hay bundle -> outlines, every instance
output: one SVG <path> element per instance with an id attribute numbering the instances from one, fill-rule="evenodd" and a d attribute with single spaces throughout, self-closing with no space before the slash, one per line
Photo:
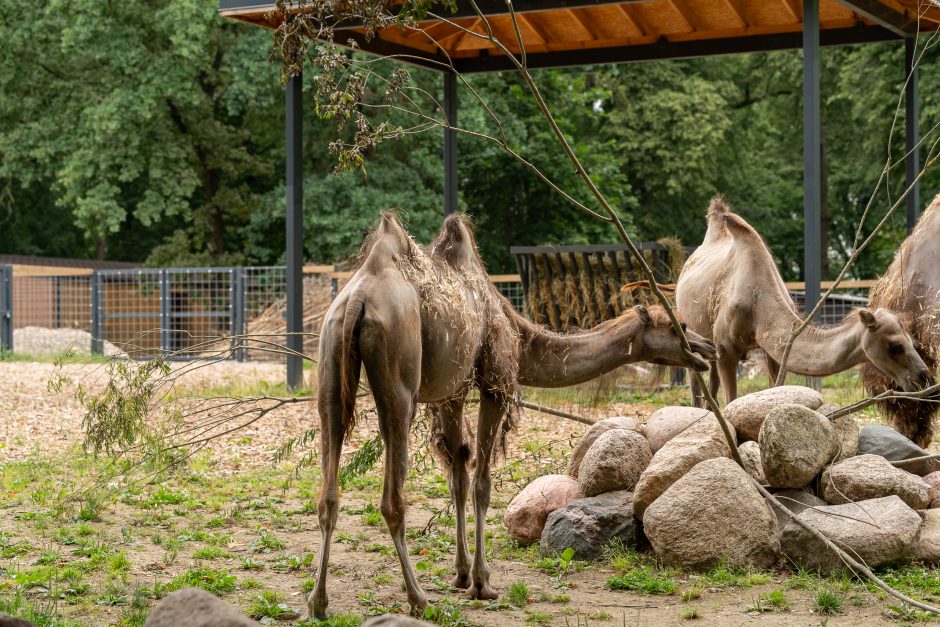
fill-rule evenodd
<path id="1" fill-rule="evenodd" d="M 556 252 L 532 253 L 526 301 L 528 315 L 535 322 L 559 331 L 577 328 L 589 328 L 620 315 L 637 304 L 649 305 L 654 304 L 654 298 L 648 290 L 639 289 L 624 293 L 620 291 L 623 285 L 646 278 L 627 250 L 599 252 Z M 665 249 L 648 249 L 641 251 L 646 261 L 653 269 L 659 282 L 674 283 L 686 259 L 682 243 L 672 237 L 658 241 Z"/>

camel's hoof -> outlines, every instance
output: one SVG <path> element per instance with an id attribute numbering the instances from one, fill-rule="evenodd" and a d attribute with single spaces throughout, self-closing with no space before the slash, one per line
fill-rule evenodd
<path id="1" fill-rule="evenodd" d="M 471 581 L 469 573 L 462 574 L 458 574 L 453 580 L 451 586 L 457 589 L 466 589 L 470 587 Z"/>
<path id="2" fill-rule="evenodd" d="M 484 584 L 480 586 L 475 583 L 467 590 L 468 596 L 473 599 L 488 600 L 493 600 L 498 598 L 498 593 L 488 584 Z"/>
<path id="3" fill-rule="evenodd" d="M 428 602 L 426 597 L 422 596 L 416 600 L 410 600 L 411 611 L 411 615 L 418 618 L 425 618 L 425 611 L 428 606 Z"/>
<path id="4" fill-rule="evenodd" d="M 322 621 L 327 619 L 327 609 L 328 603 L 325 601 L 313 600 L 308 603 L 308 617 L 312 616 Z"/>

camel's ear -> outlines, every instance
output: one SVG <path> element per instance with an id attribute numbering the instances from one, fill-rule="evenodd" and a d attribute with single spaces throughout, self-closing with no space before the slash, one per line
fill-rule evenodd
<path id="1" fill-rule="evenodd" d="M 653 321 L 649 312 L 645 306 L 641 305 L 636 305 L 634 308 L 639 318 L 643 323 L 647 327 L 651 326 Z"/>
<path id="2" fill-rule="evenodd" d="M 874 329 L 877 325 L 877 321 L 872 311 L 868 309 L 859 309 L 859 317 L 861 321 L 866 327 L 870 329 Z"/>

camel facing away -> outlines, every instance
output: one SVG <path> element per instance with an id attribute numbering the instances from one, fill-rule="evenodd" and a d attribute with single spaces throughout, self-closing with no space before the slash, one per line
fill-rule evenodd
<path id="1" fill-rule="evenodd" d="M 897 252 L 891 265 L 870 293 L 870 305 L 887 308 L 898 314 L 915 340 L 918 351 L 936 375 L 935 369 L 940 362 L 940 195 L 937 195 L 922 215 L 913 231 Z M 883 403 L 882 407 L 896 430 L 925 448 L 930 444 L 933 434 L 933 419 L 937 407 L 936 403 L 911 400 L 894 400 Z M 868 393 L 873 395 L 899 387 L 875 368 L 867 366 L 862 369 L 862 379 Z"/>
<path id="2" fill-rule="evenodd" d="M 676 286 L 677 308 L 691 329 L 715 342 L 719 350 L 718 360 L 713 363 L 709 384 L 713 396 L 722 386 L 726 403 L 736 398 L 736 370 L 738 362 L 749 350 L 759 347 L 766 353 L 771 385 L 776 378 L 784 349 L 794 326 L 800 319 L 768 248 L 758 233 L 741 217 L 733 213 L 721 197 L 715 197 L 708 208 L 708 226 L 704 242 L 686 261 Z M 899 387 L 908 391 L 922 388 L 929 380 L 928 370 L 897 316 L 885 309 L 863 309 L 851 312 L 840 325 L 829 327 L 810 325 L 794 343 L 787 363 L 788 371 L 809 376 L 823 376 L 843 371 L 862 363 L 870 363 Z M 702 392 L 693 386 L 693 400 L 698 407 L 703 405 Z"/>
<path id="3" fill-rule="evenodd" d="M 386 454 L 381 510 L 398 554 L 412 613 L 422 612 L 428 604 L 409 559 L 405 538 L 405 499 L 403 487 L 408 465 L 408 438 L 418 403 L 428 403 L 432 418 L 432 444 L 445 467 L 456 514 L 456 588 L 467 588 L 471 598 L 493 599 L 498 596 L 490 585 L 485 550 L 485 524 L 491 489 L 490 466 L 494 451 L 512 425 L 511 405 L 520 384 L 553 387 L 583 382 L 624 364 L 641 360 L 704 370 L 715 356 L 714 344 L 690 332 L 693 354 L 684 353 L 662 310 L 638 308 L 585 333 L 563 336 L 545 330 L 519 317 L 489 282 L 470 229 L 462 216 L 448 216 L 437 239 L 426 249 L 418 248 L 393 214 L 383 212 L 379 226 L 362 247 L 361 265 L 325 314 L 321 332 L 318 377 L 318 403 L 323 484 L 318 509 L 322 548 L 316 585 L 308 599 L 310 614 L 324 620 L 328 603 L 326 587 L 330 544 L 338 513 L 338 466 L 343 443 L 356 423 L 355 396 L 363 366 L 373 395 Z M 480 406 L 473 444 L 465 440 L 464 400 L 472 388 L 479 389 Z M 472 486 L 476 548 L 472 563 L 467 547 L 465 505 Z"/>

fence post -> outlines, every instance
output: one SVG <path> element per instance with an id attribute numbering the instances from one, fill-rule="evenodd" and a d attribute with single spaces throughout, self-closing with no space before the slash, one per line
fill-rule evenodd
<path id="1" fill-rule="evenodd" d="M 160 326 L 160 350 L 161 356 L 166 356 L 170 352 L 169 341 L 170 294 L 169 283 L 169 275 L 167 269 L 161 269 L 159 273 L 159 294 L 160 310 L 159 314 Z"/>
<path id="2" fill-rule="evenodd" d="M 13 352 L 13 315 L 12 282 L 13 270 L 11 265 L 0 265 L 0 359 L 3 352 Z"/>
<path id="3" fill-rule="evenodd" d="M 102 283 L 100 274 L 93 270 L 91 278 L 91 353 L 94 355 L 99 355 L 103 353 L 102 325 L 101 317 L 101 301 L 102 297 L 101 290 Z"/>
<path id="4" fill-rule="evenodd" d="M 232 269 L 232 287 L 233 291 L 232 296 L 231 305 L 233 309 L 231 321 L 232 323 L 232 346 L 236 361 L 244 361 L 244 351 L 245 341 L 244 337 L 235 337 L 244 335 L 246 331 L 245 327 L 244 310 L 246 300 L 245 287 L 245 271 L 244 267 L 237 267 Z"/>

